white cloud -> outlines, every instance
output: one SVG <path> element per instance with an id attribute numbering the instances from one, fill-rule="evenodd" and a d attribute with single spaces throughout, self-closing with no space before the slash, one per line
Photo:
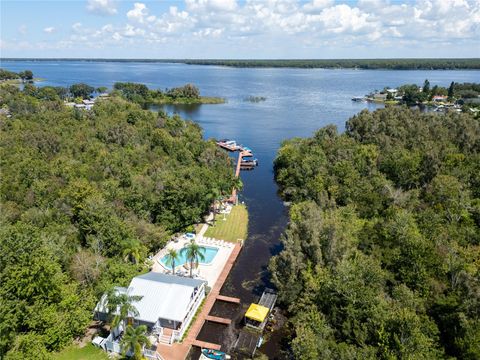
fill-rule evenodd
<path id="1" fill-rule="evenodd" d="M 28 31 L 27 25 L 23 24 L 18 27 L 18 32 L 22 35 L 26 35 Z"/>
<path id="2" fill-rule="evenodd" d="M 117 11 L 114 1 L 110 0 L 88 0 L 87 3 L 87 11 L 94 14 L 106 16 L 104 15 L 114 15 L 118 12 Z"/>
<path id="3" fill-rule="evenodd" d="M 339 3 L 332 0 L 245 0 L 185 0 L 185 5 L 179 2 L 160 13 L 149 8 L 147 2 L 135 2 L 122 18 L 118 17 L 117 21 L 90 28 L 78 23 L 72 24 L 72 32 L 59 42 L 59 47 L 74 43 L 81 43 L 87 47 L 105 48 L 109 46 L 130 48 L 134 45 L 149 50 L 148 44 L 167 43 L 173 48 L 182 46 L 186 49 L 197 46 L 211 49 L 226 52 L 245 46 L 246 56 L 259 56 L 278 49 L 284 49 L 279 53 L 294 56 L 304 56 L 300 50 L 317 51 L 318 56 L 329 56 L 322 51 L 324 47 L 348 49 L 351 45 L 377 51 L 377 57 L 382 48 L 408 47 L 414 44 L 416 48 L 445 49 L 449 42 L 459 46 L 466 43 L 474 57 L 480 35 L 480 1 L 468 0 L 413 0 L 402 3 L 395 0 L 361 0 L 354 2 Z M 116 11 L 111 0 L 88 1 L 89 11 L 113 15 Z M 51 33 L 56 29 L 44 28 L 45 32 Z M 209 55 L 202 53 L 198 55 L 192 53 L 191 57 Z M 13 44 L 15 39 L 3 39 Z M 347 50 L 342 54 L 349 54 Z"/>
<path id="4" fill-rule="evenodd" d="M 334 1 L 332 0 L 312 0 L 312 1 L 304 5 L 303 8 L 308 12 L 314 12 L 325 8 L 330 6 L 334 4 Z"/>
<path id="5" fill-rule="evenodd" d="M 134 8 L 131 10 L 127 12 L 127 18 L 132 21 L 140 23 L 144 23 L 146 18 L 151 19 L 153 19 L 152 18 L 148 16 L 148 10 L 145 4 L 143 3 L 134 3 Z"/>
<path id="6" fill-rule="evenodd" d="M 185 1 L 188 12 L 189 11 L 212 12 L 216 12 L 233 11 L 237 8 L 237 4 L 236 0 L 187 0 Z"/>
<path id="7" fill-rule="evenodd" d="M 55 27 L 47 27 L 43 29 L 44 32 L 50 34 L 56 31 Z"/>
<path id="8" fill-rule="evenodd" d="M 72 30 L 74 33 L 78 33 L 82 32 L 83 25 L 79 22 L 72 24 Z"/>

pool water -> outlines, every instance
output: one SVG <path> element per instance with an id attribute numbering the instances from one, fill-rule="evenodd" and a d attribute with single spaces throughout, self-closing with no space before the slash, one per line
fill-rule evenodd
<path id="1" fill-rule="evenodd" d="M 203 249 L 202 254 L 204 255 L 204 259 L 199 261 L 200 264 L 207 265 L 211 264 L 217 253 L 219 249 L 216 247 L 202 246 Z M 181 266 L 189 262 L 187 258 L 187 248 L 182 248 L 178 253 L 178 258 L 175 262 L 175 267 Z M 167 265 L 167 254 L 160 259 L 161 264 L 166 268 L 172 270 L 171 266 Z"/>

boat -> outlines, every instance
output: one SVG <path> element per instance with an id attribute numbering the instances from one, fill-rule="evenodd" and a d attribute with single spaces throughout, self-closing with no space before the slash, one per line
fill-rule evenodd
<path id="1" fill-rule="evenodd" d="M 201 355 L 199 359 L 200 360 L 205 360 L 210 359 L 219 360 L 230 359 L 231 357 L 227 354 L 224 352 L 218 350 L 208 349 L 205 348 L 201 350 Z"/>
<path id="2" fill-rule="evenodd" d="M 217 142 L 217 145 L 229 151 L 236 151 L 240 149 L 239 144 L 238 146 L 235 140 L 232 140 L 224 139 Z"/>
<path id="3" fill-rule="evenodd" d="M 271 289 L 266 288 L 263 293 L 258 303 L 252 303 L 245 314 L 245 326 L 258 330 L 263 331 L 269 319 L 269 315 L 270 315 L 275 305 L 278 296 L 276 292 Z"/>
<path id="4" fill-rule="evenodd" d="M 355 102 L 364 102 L 366 101 L 365 97 L 353 97 L 351 100 Z"/>
<path id="5" fill-rule="evenodd" d="M 253 167 L 258 166 L 258 159 L 254 158 L 252 157 L 254 156 L 246 156 L 242 158 L 241 163 L 240 162 L 241 167 Z"/>

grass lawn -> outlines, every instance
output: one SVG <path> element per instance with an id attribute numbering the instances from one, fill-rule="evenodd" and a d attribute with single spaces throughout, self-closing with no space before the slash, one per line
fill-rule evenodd
<path id="1" fill-rule="evenodd" d="M 55 360 L 91 360 L 89 359 L 98 360 L 109 360 L 107 353 L 98 348 L 95 347 L 91 344 L 87 344 L 85 347 L 81 348 L 75 345 L 70 346 L 66 348 L 60 352 L 55 354 L 54 357 Z"/>
<path id="2" fill-rule="evenodd" d="M 226 221 L 223 220 L 223 214 L 218 214 L 216 217 L 216 222 L 215 226 L 209 226 L 209 227 L 204 236 L 231 242 L 237 242 L 237 239 L 241 239 L 245 240 L 247 236 L 248 224 L 248 212 L 245 205 L 234 206 L 230 214 L 226 216 Z"/>

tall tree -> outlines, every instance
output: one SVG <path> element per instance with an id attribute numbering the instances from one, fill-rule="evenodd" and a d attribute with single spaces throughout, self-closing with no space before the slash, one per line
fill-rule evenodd
<path id="1" fill-rule="evenodd" d="M 150 346 L 150 342 L 147 336 L 146 337 L 147 328 L 145 325 L 141 325 L 135 328 L 129 325 L 126 329 L 121 341 L 121 345 L 123 353 L 126 354 L 131 351 L 133 354 L 133 359 L 138 360 L 143 359 L 143 346 Z"/>
<path id="2" fill-rule="evenodd" d="M 455 87 L 455 82 L 452 81 L 448 89 L 448 97 L 449 99 L 453 99 Z"/>
<path id="3" fill-rule="evenodd" d="M 176 249 L 169 249 L 166 255 L 166 264 L 172 268 L 172 273 L 175 274 L 175 269 L 176 261 L 178 261 L 179 257 L 179 255 Z"/>
<path id="4" fill-rule="evenodd" d="M 427 95 L 429 94 L 430 90 L 430 83 L 428 79 L 425 79 L 422 90 L 422 92 L 426 94 Z"/>
<path id="5" fill-rule="evenodd" d="M 197 244 L 193 239 L 185 248 L 186 248 L 186 256 L 190 263 L 190 277 L 193 277 L 193 269 L 194 265 L 198 266 L 199 261 L 204 260 L 205 258 L 204 253 L 205 255 L 206 248 Z"/>
<path id="6" fill-rule="evenodd" d="M 116 289 L 111 289 L 107 294 L 107 306 L 109 317 L 111 319 L 111 324 L 112 328 L 116 328 L 119 324 L 125 325 L 124 323 L 128 318 L 138 316 L 138 311 L 133 303 L 141 300 L 143 296 L 134 296 L 123 293 L 119 293 Z"/>

